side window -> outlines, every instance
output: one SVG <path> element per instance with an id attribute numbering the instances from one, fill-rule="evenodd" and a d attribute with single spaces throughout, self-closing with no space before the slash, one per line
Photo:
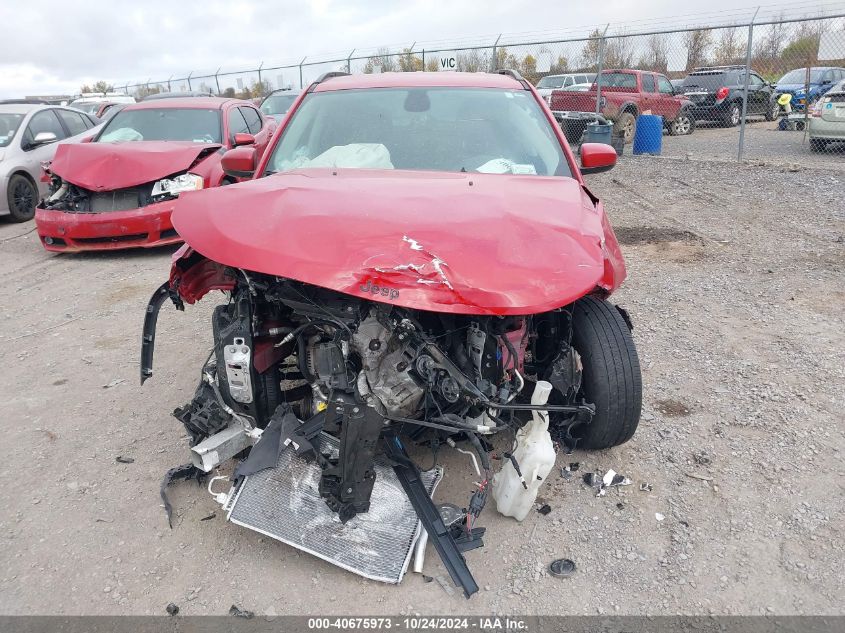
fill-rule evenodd
<path id="1" fill-rule="evenodd" d="M 25 146 L 32 142 L 39 133 L 46 132 L 52 133 L 56 135 L 57 140 L 61 140 L 67 137 L 53 109 L 49 109 L 40 111 L 33 115 L 29 123 L 23 136 L 22 143 Z"/>
<path id="2" fill-rule="evenodd" d="M 758 88 L 765 83 L 759 76 L 755 74 L 750 74 L 750 80 L 749 85 L 753 87 Z"/>
<path id="3" fill-rule="evenodd" d="M 664 76 L 660 75 L 658 78 L 658 82 L 659 92 L 662 94 L 674 94 L 674 90 L 672 85 L 670 81 Z"/>
<path id="4" fill-rule="evenodd" d="M 240 110 L 246 122 L 250 133 L 254 134 L 258 134 L 262 127 L 262 121 L 259 114 L 255 109 L 247 107 L 241 107 Z"/>
<path id="5" fill-rule="evenodd" d="M 228 119 L 228 125 L 229 129 L 228 133 L 231 140 L 236 133 L 249 133 L 249 128 L 241 112 L 241 108 L 234 107 L 229 110 Z"/>
<path id="6" fill-rule="evenodd" d="M 642 79 L 643 89 L 644 92 L 653 93 L 655 92 L 655 88 L 654 75 L 646 73 L 642 75 Z"/>
<path id="7" fill-rule="evenodd" d="M 85 132 L 88 128 L 85 123 L 87 117 L 81 113 L 77 113 L 62 109 L 56 110 L 56 112 L 64 123 L 72 137 Z"/>

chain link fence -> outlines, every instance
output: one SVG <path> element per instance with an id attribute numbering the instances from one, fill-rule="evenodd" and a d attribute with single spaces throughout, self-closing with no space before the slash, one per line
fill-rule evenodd
<path id="1" fill-rule="evenodd" d="M 116 83 L 115 87 L 139 98 L 157 92 L 193 91 L 233 97 L 258 99 L 277 89 L 302 89 L 326 71 L 369 73 L 451 70 L 470 72 L 512 68 L 547 95 L 553 110 L 604 115 L 618 150 L 683 157 L 728 160 L 746 159 L 828 167 L 845 167 L 845 14 L 801 19 L 758 19 L 756 15 L 748 21 L 720 26 L 634 32 L 598 28 L 582 36 L 544 41 L 527 41 L 499 37 L 484 45 L 440 46 L 430 49 L 417 46 L 333 55 L 317 60 L 306 58 L 287 64 L 245 70 L 215 69 L 166 80 Z M 586 121 L 570 130 L 572 115 L 559 117 L 571 144 L 577 145 L 583 137 Z M 628 69 L 643 71 L 629 75 L 610 71 Z M 624 136 L 629 144 L 623 146 L 619 138 Z"/>

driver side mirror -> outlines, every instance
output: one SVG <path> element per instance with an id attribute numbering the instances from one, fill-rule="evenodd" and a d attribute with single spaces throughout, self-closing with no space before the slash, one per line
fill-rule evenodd
<path id="1" fill-rule="evenodd" d="M 221 160 L 221 166 L 224 172 L 228 175 L 237 178 L 249 178 L 255 173 L 257 154 L 255 148 L 247 145 L 229 150 L 224 154 Z"/>
<path id="2" fill-rule="evenodd" d="M 617 161 L 617 155 L 616 151 L 612 146 L 601 143 L 583 143 L 580 148 L 581 162 L 581 174 L 596 173 L 607 171 L 614 167 Z"/>
<path id="3" fill-rule="evenodd" d="M 32 148 L 52 143 L 58 141 L 56 134 L 52 132 L 40 132 L 36 134 L 33 140 L 29 145 L 30 148 Z"/>
<path id="4" fill-rule="evenodd" d="M 236 133 L 233 138 L 233 146 L 236 147 L 255 144 L 255 139 L 254 135 L 247 133 Z"/>

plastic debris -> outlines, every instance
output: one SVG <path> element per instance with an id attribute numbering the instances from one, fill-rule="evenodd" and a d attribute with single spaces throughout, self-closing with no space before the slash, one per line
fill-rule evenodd
<path id="1" fill-rule="evenodd" d="M 434 579 L 433 577 L 423 574 L 422 577 L 424 582 L 427 583 L 431 583 Z"/>
<path id="2" fill-rule="evenodd" d="M 539 507 L 537 511 L 541 514 L 545 516 L 549 514 L 552 510 L 551 506 L 548 504 L 543 504 L 543 505 Z"/>
<path id="3" fill-rule="evenodd" d="M 169 615 L 174 616 L 178 614 L 180 609 L 179 610 L 179 606 L 174 603 L 170 602 L 166 607 L 166 611 Z"/>
<path id="4" fill-rule="evenodd" d="M 130 464 L 135 462 L 134 458 L 122 456 L 121 457 L 120 455 L 115 458 L 116 462 L 124 464 Z"/>
<path id="5" fill-rule="evenodd" d="M 655 512 L 655 519 L 659 522 L 663 521 L 665 519 L 665 515 L 664 515 L 661 513 L 657 512 L 656 514 Z"/>
<path id="6" fill-rule="evenodd" d="M 632 483 L 628 477 L 618 474 L 613 469 L 609 469 L 604 475 L 594 472 L 586 473 L 583 477 L 584 483 L 591 487 L 598 489 L 596 495 L 598 497 L 606 495 L 609 488 L 613 487 L 626 486 Z"/>
<path id="7" fill-rule="evenodd" d="M 125 382 L 125 379 L 121 378 L 119 379 L 115 379 L 106 384 L 105 384 L 101 386 L 105 389 L 112 388 Z"/>
<path id="8" fill-rule="evenodd" d="M 212 512 L 212 513 L 200 519 L 200 521 L 208 521 L 213 519 L 216 518 L 216 512 Z"/>
<path id="9" fill-rule="evenodd" d="M 549 566 L 549 571 L 552 576 L 562 578 L 571 576 L 575 572 L 576 568 L 574 561 L 567 559 L 556 559 Z"/>
<path id="10" fill-rule="evenodd" d="M 651 483 L 647 482 L 641 482 L 639 488 L 640 491 L 649 492 L 653 491 L 653 487 Z"/>
<path id="11" fill-rule="evenodd" d="M 241 608 L 233 604 L 229 610 L 229 615 L 235 617 L 247 619 L 252 619 L 254 616 L 254 612 Z"/>

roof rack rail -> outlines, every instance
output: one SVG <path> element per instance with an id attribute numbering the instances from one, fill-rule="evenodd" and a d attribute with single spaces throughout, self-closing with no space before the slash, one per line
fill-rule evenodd
<path id="1" fill-rule="evenodd" d="M 499 74 L 509 76 L 521 83 L 526 90 L 529 89 L 529 83 L 517 70 L 505 68 L 500 69 L 496 69 L 494 74 Z"/>
<path id="2" fill-rule="evenodd" d="M 746 65 L 740 64 L 734 65 L 707 66 L 695 68 L 692 72 L 702 72 L 722 70 L 744 69 Z"/>
<path id="3" fill-rule="evenodd" d="M 348 76 L 351 74 L 344 71 L 331 71 L 322 74 L 312 83 L 318 84 L 335 77 Z"/>

